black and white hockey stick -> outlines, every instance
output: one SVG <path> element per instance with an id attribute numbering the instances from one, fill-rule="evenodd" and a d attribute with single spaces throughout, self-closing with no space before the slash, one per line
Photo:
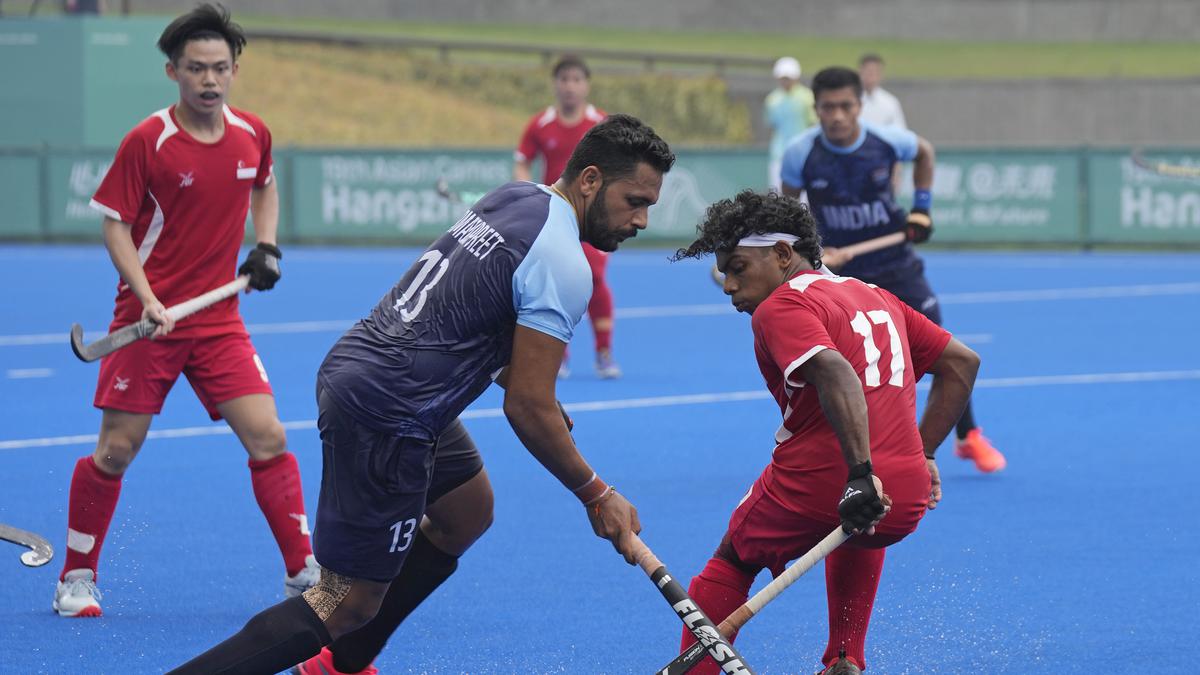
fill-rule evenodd
<path id="1" fill-rule="evenodd" d="M 153 333 L 158 324 L 148 319 L 143 320 L 123 327 L 90 344 L 83 344 L 83 328 L 77 323 L 72 325 L 70 335 L 71 348 L 79 359 L 86 362 L 95 361 Z M 243 275 L 231 282 L 194 298 L 168 308 L 165 312 L 176 321 L 180 320 L 217 302 L 237 294 L 246 288 L 250 277 Z"/>
<path id="2" fill-rule="evenodd" d="M 1162 176 L 1185 179 L 1200 179 L 1200 166 L 1172 164 L 1165 162 L 1146 158 L 1140 149 L 1132 151 L 1131 158 L 1133 164 L 1139 168 Z"/>
<path id="3" fill-rule="evenodd" d="M 753 672 L 742 657 L 686 592 L 645 544 L 635 535 L 635 546 L 638 550 L 636 557 L 639 565 L 677 614 L 686 627 L 698 640 L 695 650 L 699 655 L 697 663 L 706 655 L 712 656 L 723 672 L 732 675 L 753 675 Z"/>
<path id="4" fill-rule="evenodd" d="M 0 524 L 0 539 L 29 549 L 21 554 L 20 559 L 23 564 L 30 567 L 36 567 L 44 565 L 50 562 L 54 554 L 52 546 L 46 539 L 34 533 L 7 525 Z"/>
<path id="5" fill-rule="evenodd" d="M 718 628 L 720 635 L 725 636 L 734 634 L 751 618 L 789 586 L 850 537 L 840 525 L 797 561 L 787 568 L 784 572 L 727 617 Z M 657 672 L 657 675 L 681 675 L 689 671 L 702 661 L 706 654 L 701 644 L 697 643 L 680 654 L 669 664 Z"/>

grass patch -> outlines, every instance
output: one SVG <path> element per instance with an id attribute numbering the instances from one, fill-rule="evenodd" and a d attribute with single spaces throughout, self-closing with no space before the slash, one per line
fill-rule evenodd
<path id="1" fill-rule="evenodd" d="M 594 26 L 547 26 L 492 24 L 436 24 L 416 22 L 238 16 L 245 26 L 354 32 L 363 34 L 402 35 L 558 47 L 565 51 L 585 45 L 595 48 L 628 50 L 634 52 L 663 51 L 773 57 L 789 53 L 800 60 L 809 74 L 825 66 L 853 64 L 863 52 L 876 51 L 887 57 L 891 78 L 970 78 L 993 79 L 1070 78 L 1179 78 L 1200 76 L 1200 52 L 1192 42 L 978 42 L 841 38 L 775 33 L 640 30 Z"/>
<path id="2" fill-rule="evenodd" d="M 553 101 L 550 79 L 542 66 L 443 63 L 435 58 L 392 48 L 357 48 L 256 40 L 245 52 L 232 96 L 233 104 L 254 111 L 268 121 L 280 145 L 388 145 L 412 147 L 514 147 L 529 117 Z M 593 87 L 592 100 L 608 111 L 636 114 L 676 143 L 710 145 L 742 144 L 752 141 L 748 110 L 729 99 L 723 81 L 711 76 L 684 77 L 659 74 L 605 74 Z"/>

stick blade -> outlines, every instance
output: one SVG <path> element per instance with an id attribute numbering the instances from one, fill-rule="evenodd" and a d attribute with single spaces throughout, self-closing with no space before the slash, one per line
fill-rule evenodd
<path id="1" fill-rule="evenodd" d="M 71 325 L 70 336 L 70 342 L 72 350 L 77 358 L 82 361 L 89 362 L 94 360 L 94 358 L 89 358 L 85 355 L 86 347 L 83 342 L 83 329 L 80 324 L 75 323 Z"/>
<path id="2" fill-rule="evenodd" d="M 54 552 L 52 547 L 46 539 L 38 535 L 28 531 L 6 525 L 0 524 L 0 539 L 31 549 L 21 554 L 20 559 L 23 564 L 29 567 L 38 567 L 49 563 L 53 558 Z"/>

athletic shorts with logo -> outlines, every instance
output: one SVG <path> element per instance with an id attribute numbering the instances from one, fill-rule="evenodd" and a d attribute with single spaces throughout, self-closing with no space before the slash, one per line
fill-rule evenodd
<path id="1" fill-rule="evenodd" d="M 212 419 L 221 419 L 217 405 L 242 396 L 253 394 L 273 394 L 266 371 L 245 330 L 213 336 L 178 339 L 167 338 L 139 340 L 107 356 L 102 359 L 94 401 L 94 407 L 143 414 L 158 414 L 167 395 L 182 372 Z"/>
<path id="2" fill-rule="evenodd" d="M 313 544 L 315 558 L 322 566 L 344 576 L 383 582 L 390 581 L 398 574 L 415 537 L 426 506 L 476 476 L 484 467 L 476 445 L 459 419 L 455 419 L 435 441 L 397 436 L 366 427 L 345 413 L 325 388 L 318 385 L 318 428 L 322 443 L 323 471 Z"/>

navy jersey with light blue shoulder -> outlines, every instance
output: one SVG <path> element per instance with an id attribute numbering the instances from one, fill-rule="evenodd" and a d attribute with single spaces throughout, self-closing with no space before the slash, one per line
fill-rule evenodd
<path id="1" fill-rule="evenodd" d="M 509 183 L 485 195 L 422 255 L 370 313 L 337 341 L 320 367 L 318 379 L 343 410 L 361 424 L 379 431 L 432 440 L 488 387 L 496 373 L 510 362 L 514 328 L 518 323 L 568 343 L 591 298 L 591 273 L 580 243 L 579 228 L 572 206 L 545 186 L 527 182 Z"/>
<path id="2" fill-rule="evenodd" d="M 916 156 L 918 143 L 916 133 L 896 127 L 876 127 L 860 121 L 860 137 L 848 147 L 836 147 L 826 139 L 819 126 L 811 128 L 789 145 L 782 160 L 781 178 L 784 185 L 806 191 L 809 205 L 816 219 L 823 244 L 830 247 L 841 247 L 904 230 L 907 212 L 896 203 L 893 188 L 893 173 L 896 162 L 912 161 Z M 879 283 L 923 272 L 923 264 L 909 243 L 856 257 L 840 270 L 839 274 Z"/>

